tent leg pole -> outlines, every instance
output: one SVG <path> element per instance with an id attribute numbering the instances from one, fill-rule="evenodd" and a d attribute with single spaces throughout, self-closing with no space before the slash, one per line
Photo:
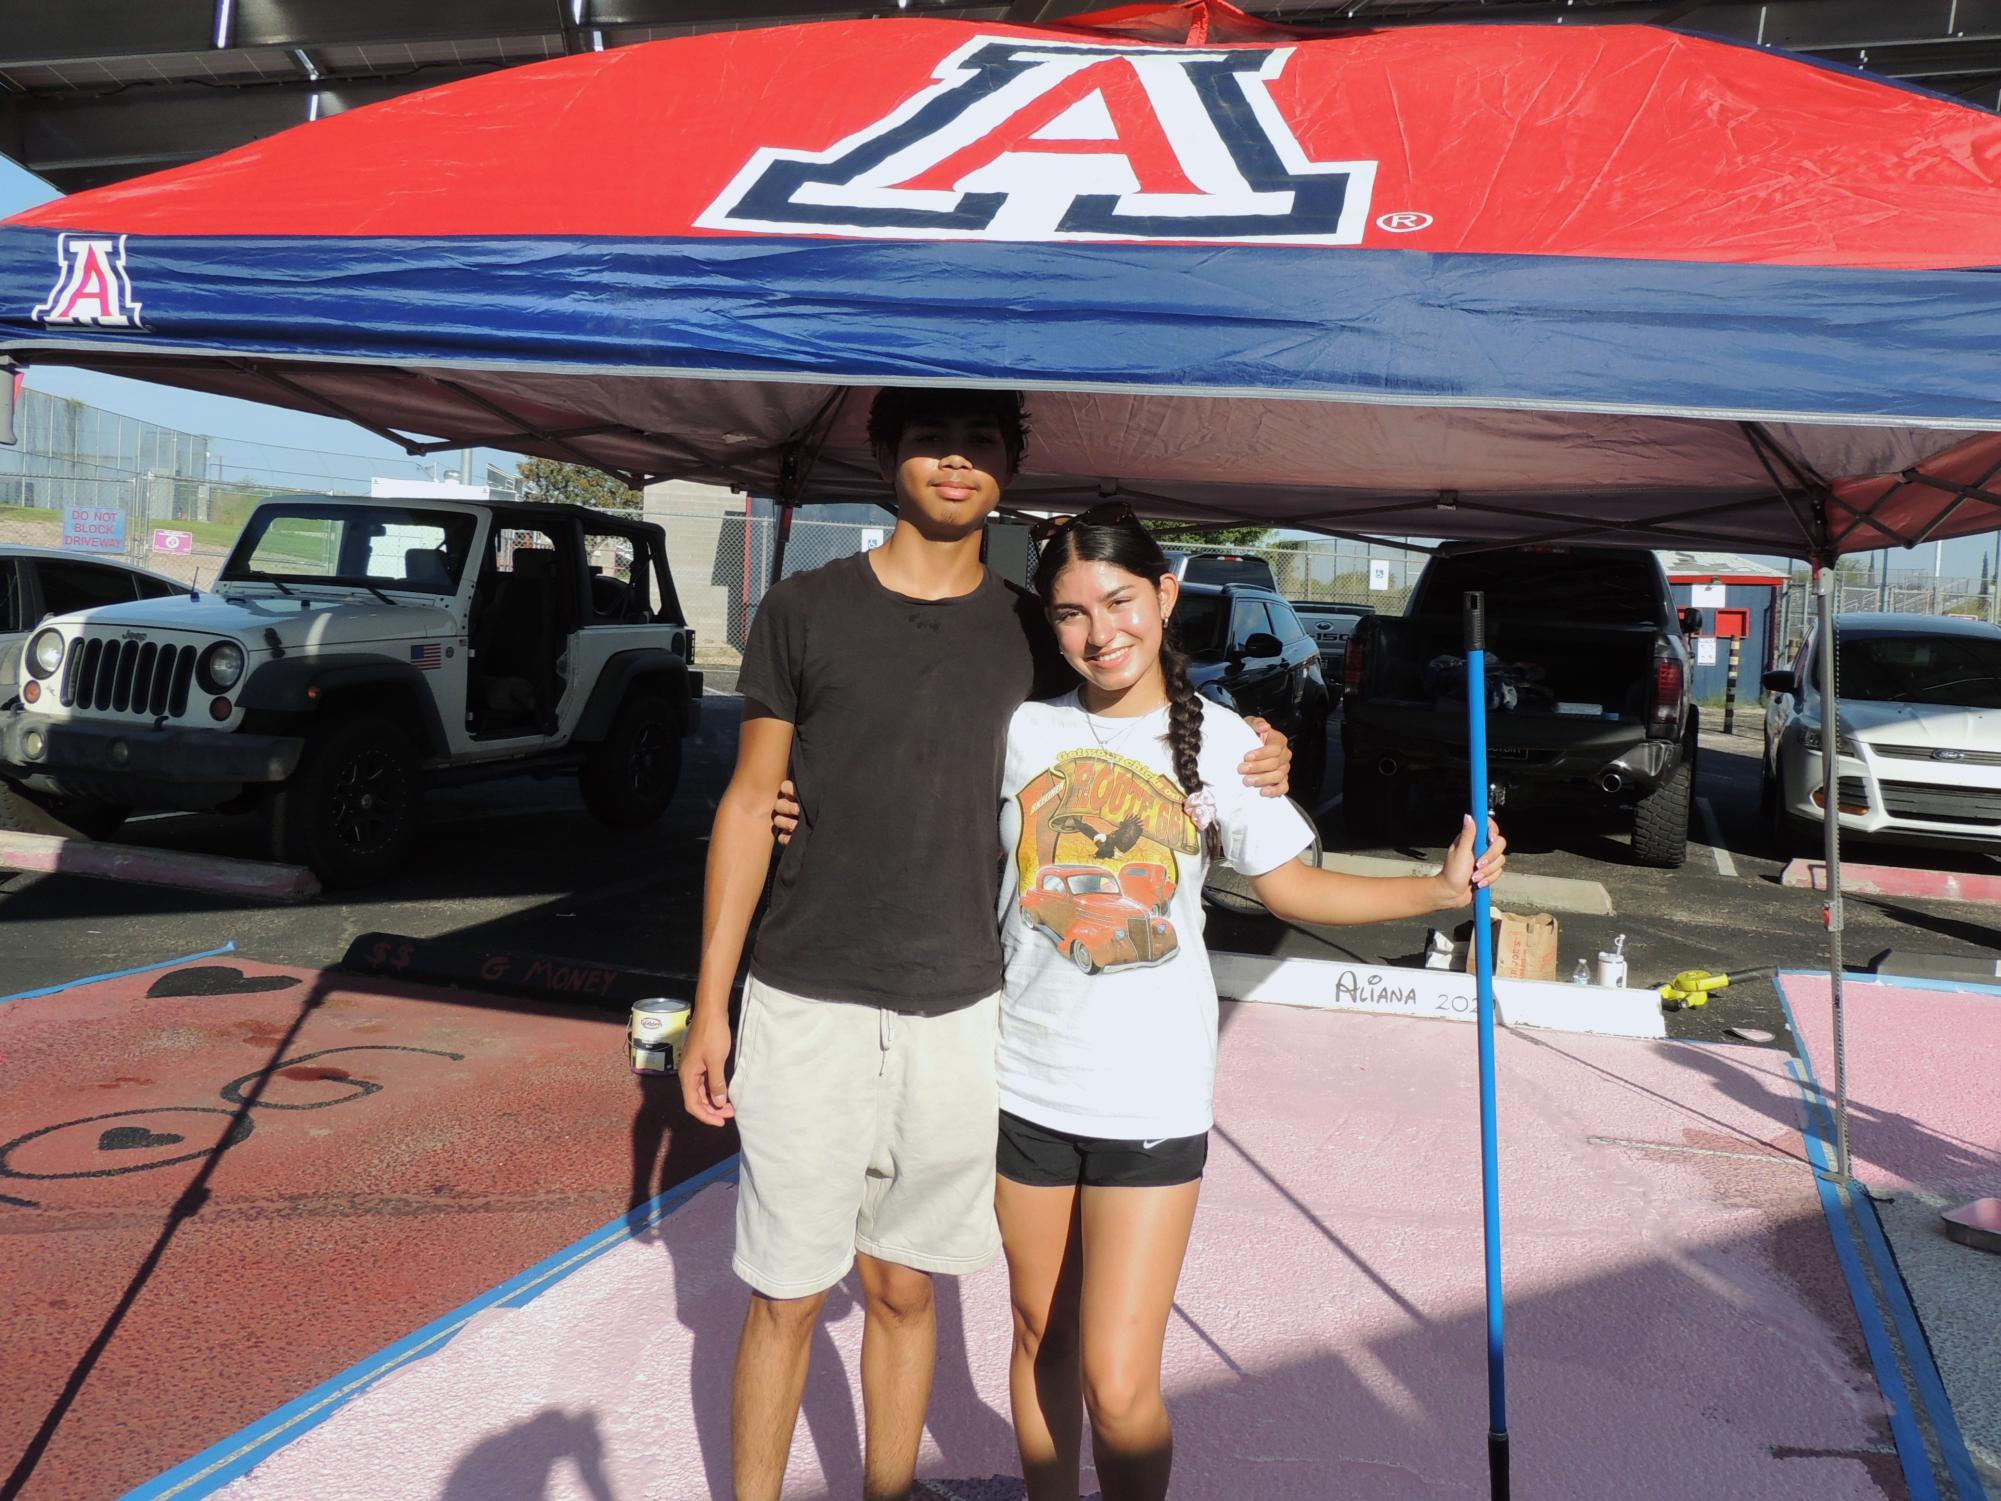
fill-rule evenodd
<path id="1" fill-rule="evenodd" d="M 1848 1138 L 1848 1092 L 1846 1079 L 1842 944 L 1844 920 L 1840 880 L 1838 768 L 1839 746 L 1839 705 L 1834 626 L 1835 568 L 1823 565 L 1818 581 L 1819 628 L 1818 679 L 1821 700 L 1824 848 L 1827 880 L 1825 915 L 1828 932 L 1834 1061 L 1834 1109 L 1836 1134 L 1833 1180 L 1845 1184 L 1851 1177 Z"/>
<path id="2" fill-rule="evenodd" d="M 786 552 L 793 520 L 794 508 L 791 504 L 782 504 L 779 509 L 771 569 L 767 587 L 774 586 L 782 579 Z"/>

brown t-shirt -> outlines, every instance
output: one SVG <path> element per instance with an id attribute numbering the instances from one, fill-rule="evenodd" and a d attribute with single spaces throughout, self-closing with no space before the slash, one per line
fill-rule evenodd
<path id="1" fill-rule="evenodd" d="M 934 602 L 889 591 L 863 553 L 784 580 L 766 595 L 753 621 L 739 679 L 748 715 L 757 705 L 795 726 L 791 768 L 802 810 L 799 829 L 782 853 L 751 969 L 761 982 L 810 998 L 867 1003 L 909 1013 L 937 1014 L 963 1007 L 1001 989 L 1002 962 L 995 915 L 1001 854 L 997 820 L 1007 724 L 1039 680 L 1053 688 L 1061 669 L 1038 601 L 988 572 L 972 594 Z"/>

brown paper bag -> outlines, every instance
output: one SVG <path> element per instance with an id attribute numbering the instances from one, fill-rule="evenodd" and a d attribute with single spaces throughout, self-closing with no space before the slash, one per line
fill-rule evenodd
<path id="1" fill-rule="evenodd" d="M 1559 924 L 1551 914 L 1521 915 L 1497 911 L 1493 913 L 1494 931 L 1494 973 L 1497 978 L 1552 980 L 1557 979 Z M 1472 924 L 1461 924 L 1460 936 L 1467 942 L 1465 972 L 1473 973 L 1477 966 L 1477 956 L 1471 942 Z"/>

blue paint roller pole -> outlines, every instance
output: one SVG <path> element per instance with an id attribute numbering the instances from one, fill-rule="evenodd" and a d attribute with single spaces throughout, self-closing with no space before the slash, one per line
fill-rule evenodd
<path id="1" fill-rule="evenodd" d="M 1483 887 L 1474 890 L 1474 933 L 1478 1011 L 1478 1039 L 1489 1412 L 1488 1450 L 1491 1498 L 1508 1501 L 1509 1477 L 1495 1092 L 1493 945 L 1490 891 Z M 1467 669 L 1470 789 L 1478 858 L 1488 852 L 1489 797 L 1485 691 L 1484 594 L 1476 591 L 1464 595 L 1464 623 Z"/>

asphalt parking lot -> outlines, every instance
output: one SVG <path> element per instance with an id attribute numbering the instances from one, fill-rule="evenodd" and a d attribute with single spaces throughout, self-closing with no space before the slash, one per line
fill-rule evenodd
<path id="1" fill-rule="evenodd" d="M 442 793 L 430 802 L 418 860 L 397 880 L 367 891 L 283 906 L 61 874 L 0 876 L 1 996 L 106 975 L 112 978 L 4 1010 L 15 1025 L 0 1050 L 29 1086 L 14 1097 L 4 1212 L 42 1281 L 22 1295 L 32 1316 L 12 1394 L 30 1482 L 22 1497 L 112 1493 L 179 1462 L 516 1272 L 697 1172 L 731 1149 L 726 1134 L 684 1129 L 672 1080 L 632 1081 L 617 1061 L 618 1019 L 603 1006 L 521 1001 L 329 971 L 362 933 L 389 933 L 693 979 L 707 827 L 733 760 L 739 700 L 711 696 L 670 817 L 647 833 L 611 834 L 588 817 L 570 780 L 494 784 Z M 1623 932 L 1635 984 L 1656 983 L 1684 967 L 1825 966 L 1820 897 L 1779 883 L 1781 862 L 1757 812 L 1757 739 L 1712 736 L 1700 757 L 1697 842 L 1677 873 L 1633 868 L 1616 823 L 1506 812 L 1512 871 L 1602 893 L 1610 913 L 1562 910 L 1560 976 Z M 1890 947 L 1977 956 L 2001 950 L 1989 911 L 1961 903 L 1850 899 L 1850 964 Z M 1220 911 L 1211 915 L 1211 947 L 1382 964 L 1417 963 L 1429 922 L 1317 931 Z M 261 859 L 262 831 L 253 821 L 178 815 L 135 820 L 121 838 L 158 849 Z M 1772 984 L 1759 981 L 1669 1018 L 1670 1035 L 1713 1039 L 1746 1025 L 1792 1043 Z M 162 1370 L 189 1364 L 230 1374 L 138 1445 L 107 1446 Z M 1316 814 L 1333 857 L 1435 858 L 1451 817 L 1403 849 L 1353 847 L 1334 796 Z M 310 1342 L 286 1333 L 301 1308 L 293 1281 L 324 1293 Z M 277 1279 L 235 1327 L 224 1304 L 269 1272 Z M 365 1320 L 339 1305 L 363 1267 L 370 1279 Z M 233 1363 L 211 1347 L 217 1329 L 261 1352 Z M 230 1118 L 220 1144 L 190 1153 L 188 1132 Z M 78 1246 L 94 1246 L 87 1297 L 70 1285 Z M 265 1225 L 284 1225 L 294 1250 L 272 1263 Z M 1937 857 L 1870 850 L 1874 862 L 1935 865 Z M 124 978 L 119 972 L 190 956 L 169 971 Z M 2001 862 L 1966 856 L 1955 868 L 1989 871 Z"/>
<path id="2" fill-rule="evenodd" d="M 687 748 L 681 789 L 667 820 L 650 832 L 613 834 L 589 819 L 570 780 L 521 781 L 442 791 L 430 801 L 418 861 L 402 876 L 374 889 L 288 906 L 66 876 L 0 875 L 0 920 L 7 934 L 4 994 L 217 947 L 228 941 L 257 960 L 315 968 L 335 963 L 355 936 L 373 930 L 557 955 L 692 978 L 696 968 L 703 859 L 710 818 L 732 764 L 739 700 L 711 695 L 699 740 Z M 1659 983 L 1684 968 L 1825 967 L 1827 946 L 1819 894 L 1778 884 L 1783 862 L 1757 809 L 1757 718 L 1740 715 L 1738 735 L 1705 734 L 1697 782 L 1697 816 L 1687 865 L 1678 872 L 1638 869 L 1627 860 L 1627 832 L 1615 821 L 1504 810 L 1513 871 L 1600 883 L 1611 902 L 1610 916 L 1561 910 L 1560 978 L 1623 932 L 1634 985 Z M 1887 947 L 1976 956 L 2001 951 L 2001 936 L 1987 909 L 1963 903 L 1850 896 L 1844 956 L 1856 968 Z M 1430 924 L 1423 921 L 1341 930 L 1309 930 L 1218 912 L 1209 931 L 1212 947 L 1388 963 L 1417 963 Z M 168 814 L 134 821 L 120 838 L 156 848 L 262 858 L 261 829 L 251 820 Z M 1782 1031 L 1773 987 L 1755 982 L 1669 1020 L 1674 1035 L 1714 1036 L 1735 1023 Z M 1444 812 L 1431 838 L 1396 850 L 1350 843 L 1336 794 L 1316 810 L 1327 850 L 1432 857 L 1452 830 Z M 1998 872 L 2001 859 L 1879 848 L 1847 852 L 1878 864 Z M 1338 788 L 1338 735 L 1331 736 L 1329 789 Z"/>

